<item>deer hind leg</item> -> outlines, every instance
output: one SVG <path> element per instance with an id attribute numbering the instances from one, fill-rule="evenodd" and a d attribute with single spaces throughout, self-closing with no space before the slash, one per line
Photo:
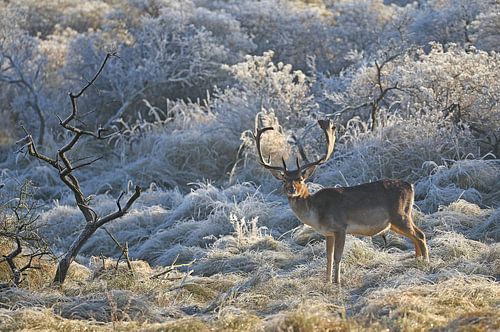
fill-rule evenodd
<path id="1" fill-rule="evenodd" d="M 336 232 L 335 235 L 335 241 L 334 257 L 335 271 L 335 275 L 334 282 L 339 284 L 340 286 L 340 276 L 341 260 L 343 253 L 346 235 L 346 233 L 344 232 Z"/>
<path id="2" fill-rule="evenodd" d="M 397 233 L 405 236 L 411 240 L 414 244 L 415 248 L 416 257 L 426 259 L 424 260 L 429 261 L 427 245 L 426 246 L 425 235 L 418 227 L 413 224 L 411 217 L 398 216 L 400 217 L 394 219 L 391 223 L 391 230 Z"/>
<path id="3" fill-rule="evenodd" d="M 335 237 L 333 236 L 326 236 L 326 243 L 327 263 L 327 273 L 326 278 L 327 276 L 327 282 L 330 283 L 332 282 L 332 273 L 333 263 L 334 249 Z"/>
<path id="4" fill-rule="evenodd" d="M 413 223 L 413 227 L 415 231 L 415 234 L 419 240 L 419 242 L 421 249 L 422 257 L 423 257 L 425 261 L 429 262 L 429 256 L 428 247 L 427 247 L 425 234 L 416 226 Z"/>

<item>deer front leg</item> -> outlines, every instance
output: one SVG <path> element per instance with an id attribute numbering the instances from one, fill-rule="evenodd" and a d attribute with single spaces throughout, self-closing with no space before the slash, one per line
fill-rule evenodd
<path id="1" fill-rule="evenodd" d="M 332 282 L 332 275 L 333 261 L 334 249 L 335 237 L 333 236 L 326 236 L 326 244 L 327 264 L 327 272 L 326 276 L 327 278 L 327 282 L 330 283 Z"/>
<path id="2" fill-rule="evenodd" d="M 336 232 L 335 235 L 335 239 L 334 244 L 335 242 L 334 251 L 335 275 L 334 282 L 339 284 L 340 286 L 340 276 L 341 260 L 344 248 L 346 233 L 344 232 Z"/>

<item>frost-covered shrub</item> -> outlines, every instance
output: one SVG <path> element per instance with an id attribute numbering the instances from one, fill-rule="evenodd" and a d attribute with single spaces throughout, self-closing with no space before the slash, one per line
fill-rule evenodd
<path id="1" fill-rule="evenodd" d="M 434 163 L 427 163 L 423 165 L 429 168 L 430 174 L 418 180 L 415 187 L 417 203 L 425 212 L 430 212 L 435 211 L 440 205 L 447 205 L 461 198 L 472 203 L 479 204 L 486 206 L 498 206 L 500 197 L 500 164 L 494 160 L 462 160 L 450 164 L 439 165 Z"/>
<path id="2" fill-rule="evenodd" d="M 107 118 L 118 119 L 126 114 L 134 120 L 144 98 L 154 105 L 163 105 L 167 98 L 194 98 L 206 95 L 206 91 L 212 88 L 222 73 L 219 66 L 227 61 L 227 51 L 213 39 L 209 31 L 186 24 L 166 9 L 157 17 L 143 19 L 141 26 L 129 32 L 132 44 L 125 40 L 117 40 L 118 44 L 114 47 L 118 52 L 120 58 L 114 60 L 106 69 L 96 85 L 102 90 L 102 97 L 86 103 L 88 108 L 96 108 Z M 89 33 L 74 40 L 70 53 L 67 70 L 84 76 L 98 66 L 102 48 L 109 49 L 110 37 L 100 33 Z"/>
<path id="3" fill-rule="evenodd" d="M 292 70 L 292 65 L 279 62 L 276 65 L 273 61 L 274 51 L 269 51 L 260 56 L 246 56 L 245 61 L 232 66 L 223 67 L 230 72 L 237 81 L 236 88 L 244 93 L 239 96 L 241 105 L 220 105 L 221 108 L 240 107 L 242 108 L 232 110 L 243 115 L 246 110 L 252 112 L 247 116 L 248 130 L 253 122 L 255 114 L 263 109 L 274 110 L 279 121 L 284 125 L 297 127 L 306 122 L 308 117 L 313 114 L 316 109 L 310 90 L 310 82 L 305 74 L 299 70 Z M 218 97 L 225 101 L 226 95 L 230 102 L 237 101 L 232 95 L 239 95 L 235 92 L 231 90 Z"/>
<path id="4" fill-rule="evenodd" d="M 436 42 L 444 44 L 451 43 L 457 43 L 463 45 L 470 45 L 471 24 L 475 18 L 488 4 L 487 0 L 472 1 L 462 0 L 430 0 L 423 3 L 420 8 L 414 11 L 414 18 L 410 25 L 410 33 L 408 37 L 419 45 L 424 45 L 430 42 Z"/>
<path id="5" fill-rule="evenodd" d="M 46 66 L 45 64 L 46 75 L 51 78 L 46 81 L 50 82 L 51 89 L 55 90 L 51 97 L 57 97 L 57 90 L 62 83 L 60 82 L 65 79 L 60 75 L 60 71 L 65 65 L 70 44 L 73 39 L 77 37 L 78 33 L 74 30 L 70 28 L 66 28 L 56 27 L 54 32 L 45 39 L 39 41 L 39 50 L 46 58 Z"/>
<path id="6" fill-rule="evenodd" d="M 334 41 L 331 32 L 331 25 L 333 21 L 333 16 L 322 4 L 304 4 L 298 1 L 293 2 L 285 1 L 266 1 L 240 1 L 225 3 L 225 2 L 203 1 L 199 2 L 205 7 L 230 13 L 236 19 L 247 34 L 251 36 L 256 48 L 253 54 L 261 54 L 271 49 L 275 52 L 277 61 L 292 64 L 295 68 L 306 70 L 308 66 L 308 56 L 315 56 L 318 67 L 324 70 L 329 67 L 334 55 L 333 48 Z"/>
<path id="7" fill-rule="evenodd" d="M 417 115 L 409 118 L 393 115 L 388 117 L 384 127 L 372 131 L 368 130 L 366 123 L 358 119 L 354 119 L 348 122 L 345 129 L 340 128 L 334 154 L 334 158 L 317 172 L 317 181 L 324 185 L 354 185 L 386 178 L 397 178 L 404 179 L 414 182 L 428 174 L 422 166 L 429 161 L 439 164 L 445 159 L 459 159 L 468 154 L 476 152 L 477 148 L 470 133 L 444 121 L 440 116 L 432 113 L 425 115 Z"/>
<path id="8" fill-rule="evenodd" d="M 222 45 L 229 51 L 228 56 L 227 63 L 234 63 L 243 60 L 243 56 L 253 52 L 256 47 L 248 33 L 241 27 L 241 22 L 237 20 L 234 16 L 227 12 L 223 9 L 219 10 L 210 10 L 201 6 L 197 6 L 191 10 L 185 11 L 191 24 L 209 31 L 218 44 Z"/>
<path id="9" fill-rule="evenodd" d="M 418 61 L 413 61 L 406 57 L 403 65 L 395 68 L 395 75 L 398 79 L 391 79 L 394 83 L 398 81 L 402 91 L 407 90 L 409 95 L 413 95 L 416 97 L 405 98 L 404 104 L 411 103 L 416 109 L 425 107 L 437 110 L 449 110 L 453 120 L 457 122 L 462 121 L 470 125 L 473 130 L 491 132 L 497 132 L 500 127 L 500 111 L 498 107 L 498 98 L 500 90 L 500 73 L 496 69 L 500 64 L 500 58 L 498 54 L 494 53 L 489 54 L 482 51 L 466 51 L 454 45 L 448 45 L 447 49 L 435 43 L 429 54 L 418 54 Z"/>
<path id="10" fill-rule="evenodd" d="M 243 30 L 239 21 L 230 13 L 226 10 L 225 6 L 211 6 L 211 2 L 207 5 L 200 1 L 185 0 L 181 1 L 173 0 L 129 0 L 115 5 L 112 12 L 108 16 L 113 25 L 117 26 L 120 25 L 128 29 L 134 29 L 142 25 L 141 19 L 148 17 L 158 18 L 168 12 L 171 18 L 187 26 L 192 25 L 198 29 L 202 29 L 210 32 L 212 37 L 219 44 L 224 46 L 230 53 L 228 55 L 231 63 L 241 60 L 243 55 L 252 51 L 255 47 L 249 35 Z"/>
<path id="11" fill-rule="evenodd" d="M 89 29 L 98 29 L 103 25 L 106 15 L 112 7 L 107 1 L 95 0 L 76 2 L 68 0 L 48 0 L 44 1 L 30 0 L 15 0 L 8 2 L 7 8 L 23 13 L 24 19 L 24 27 L 33 37 L 38 35 L 44 38 L 51 35 L 57 27 L 70 28 L 83 33 Z"/>
<path id="12" fill-rule="evenodd" d="M 500 65 L 498 54 L 479 51 L 466 51 L 455 45 L 448 45 L 446 48 L 439 44 L 433 44 L 429 54 L 419 50 L 415 53 L 410 53 L 394 57 L 385 55 L 373 65 L 363 66 L 356 70 L 348 73 L 351 78 L 343 77 L 345 85 L 327 96 L 339 110 L 345 111 L 340 115 L 347 117 L 358 114 L 365 118 L 372 116 L 375 105 L 377 121 L 384 121 L 379 118 L 382 112 L 390 113 L 399 112 L 403 114 L 413 115 L 417 113 L 435 113 L 442 112 L 443 122 L 466 123 L 477 137 L 481 137 L 484 142 L 481 150 L 482 154 L 489 152 L 498 153 L 497 137 L 499 137 L 500 119 L 500 111 L 498 107 L 499 85 L 499 71 L 495 69 Z"/>
<path id="13" fill-rule="evenodd" d="M 492 4 L 493 7 L 483 11 L 482 13 L 475 17 L 475 20 L 471 24 L 471 37 L 476 47 L 482 50 L 500 52 L 500 4 Z"/>
<path id="14" fill-rule="evenodd" d="M 333 73 L 337 73 L 352 64 L 354 64 L 363 59 L 363 55 L 368 56 L 375 53 L 380 47 L 384 47 L 390 38 L 387 34 L 388 27 L 393 27 L 389 24 L 395 19 L 397 11 L 395 7 L 386 5 L 383 0 L 374 0 L 356 1 L 344 0 L 342 1 L 336 1 L 329 9 L 333 16 L 334 25 L 331 32 L 332 36 L 331 52 L 334 54 L 333 61 L 326 69 Z"/>

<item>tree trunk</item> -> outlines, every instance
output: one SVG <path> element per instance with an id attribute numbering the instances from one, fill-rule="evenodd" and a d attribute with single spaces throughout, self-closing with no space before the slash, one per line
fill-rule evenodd
<path id="1" fill-rule="evenodd" d="M 58 267 L 52 284 L 62 284 L 65 280 L 70 265 L 74 260 L 81 248 L 92 235 L 94 234 L 98 227 L 93 223 L 88 223 L 84 229 L 77 238 L 71 245 L 64 256 L 59 262 Z"/>

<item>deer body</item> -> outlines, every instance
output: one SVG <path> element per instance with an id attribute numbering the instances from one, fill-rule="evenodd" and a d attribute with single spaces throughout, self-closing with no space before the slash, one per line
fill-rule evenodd
<path id="1" fill-rule="evenodd" d="M 260 147 L 260 138 L 263 132 L 273 129 L 269 127 L 257 131 L 255 137 L 257 144 L 260 162 L 263 166 L 271 171 L 274 176 L 283 182 L 291 208 L 300 221 L 310 226 L 326 237 L 327 261 L 327 280 L 331 283 L 333 266 L 335 263 L 335 282 L 340 284 L 340 264 L 344 248 L 346 234 L 371 236 L 391 230 L 407 237 L 414 243 L 416 257 L 429 260 L 427 247 L 424 233 L 413 223 L 412 214 L 412 209 L 414 201 L 414 192 L 413 187 L 410 183 L 399 180 L 383 180 L 351 187 L 331 188 L 324 188 L 311 195 L 304 181 L 311 176 L 318 165 L 326 162 L 333 152 L 335 127 L 330 121 L 320 120 L 319 123 L 325 134 L 327 141 L 327 147 L 325 156 L 315 162 L 300 166 L 297 158 L 297 170 L 289 171 L 283 159 L 283 167 L 273 166 L 264 160 Z"/>
<path id="2" fill-rule="evenodd" d="M 391 220 L 397 220 L 411 216 L 413 197 L 412 185 L 406 182 L 397 180 L 384 180 L 352 187 L 334 188 L 324 188 L 313 195 L 289 197 L 289 202 L 292 209 L 301 222 L 310 226 L 325 236 L 332 235 L 336 232 L 344 231 L 348 234 L 373 236 L 388 230 L 391 224 Z"/>

